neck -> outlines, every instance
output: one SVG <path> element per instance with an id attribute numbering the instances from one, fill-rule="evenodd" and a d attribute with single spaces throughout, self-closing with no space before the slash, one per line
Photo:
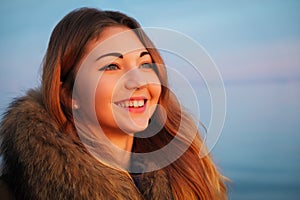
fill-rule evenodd
<path id="1" fill-rule="evenodd" d="M 122 150 L 124 150 L 130 152 L 132 148 L 133 142 L 133 138 L 134 140 L 133 134 L 129 134 L 122 132 L 118 132 L 104 131 L 106 136 L 110 141 L 112 144 L 116 146 Z"/>
<path id="2" fill-rule="evenodd" d="M 133 134 L 124 133 L 123 131 L 115 129 L 105 129 L 107 128 L 103 127 L 102 126 L 100 130 L 99 127 L 89 123 L 80 123 L 80 130 L 86 133 L 86 134 L 90 134 L 96 136 L 95 138 L 101 142 L 111 154 L 121 168 L 125 168 L 129 167 L 130 161 L 130 157 L 133 144 L 133 140 L 134 138 Z"/>
<path id="3" fill-rule="evenodd" d="M 119 164 L 123 167 L 121 168 L 125 168 L 129 167 L 130 161 L 130 157 L 133 144 L 133 138 L 134 140 L 133 134 L 121 133 L 113 133 L 109 132 L 109 133 L 106 132 L 105 134 L 113 145 L 114 145 L 119 148 L 113 148 L 114 156 L 114 157 Z"/>

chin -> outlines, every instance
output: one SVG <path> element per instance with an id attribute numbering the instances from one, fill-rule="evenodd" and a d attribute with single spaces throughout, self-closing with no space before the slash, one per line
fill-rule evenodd
<path id="1" fill-rule="evenodd" d="M 132 124 L 130 127 L 127 123 L 127 125 L 122 127 L 121 129 L 125 132 L 129 134 L 134 133 L 140 132 L 145 130 L 148 126 L 148 123 L 144 124 Z"/>

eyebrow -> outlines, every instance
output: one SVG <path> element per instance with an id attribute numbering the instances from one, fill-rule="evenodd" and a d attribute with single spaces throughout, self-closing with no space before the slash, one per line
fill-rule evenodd
<path id="1" fill-rule="evenodd" d="M 109 53 L 102 55 L 95 60 L 97 61 L 102 58 L 105 57 L 112 56 L 123 59 L 123 55 L 120 53 L 116 52 L 113 52 Z M 146 55 L 150 55 L 148 51 L 145 51 L 141 52 L 139 57 L 141 58 L 142 57 Z"/>
<path id="2" fill-rule="evenodd" d="M 120 53 L 114 52 L 110 53 L 109 53 L 102 55 L 96 59 L 96 61 L 104 57 L 112 56 L 117 57 L 122 59 L 123 57 L 124 56 Z"/>
<path id="3" fill-rule="evenodd" d="M 140 53 L 140 57 L 142 57 L 146 55 L 150 55 L 148 51 L 144 51 Z"/>

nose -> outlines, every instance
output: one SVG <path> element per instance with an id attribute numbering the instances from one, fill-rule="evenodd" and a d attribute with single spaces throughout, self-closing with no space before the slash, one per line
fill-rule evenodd
<path id="1" fill-rule="evenodd" d="M 141 88 L 146 86 L 147 82 L 146 78 L 147 79 L 139 69 L 132 69 L 126 73 L 124 79 L 125 77 L 125 88 L 130 90 L 135 89 L 141 89 Z"/>

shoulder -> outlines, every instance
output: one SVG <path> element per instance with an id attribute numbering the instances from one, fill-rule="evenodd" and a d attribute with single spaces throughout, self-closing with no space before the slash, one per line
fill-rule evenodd
<path id="1" fill-rule="evenodd" d="M 56 135 L 60 133 L 57 125 L 53 119 L 51 119 L 49 115 L 44 108 L 41 98 L 41 93 L 37 90 L 30 90 L 25 96 L 17 98 L 11 103 L 7 110 L 4 114 L 0 126 L 0 133 L 1 145 L 0 147 L 1 155 L 3 155 L 4 163 L 9 162 L 13 162 L 10 164 L 17 164 L 15 162 L 21 162 L 20 158 L 23 159 L 31 158 L 35 152 L 38 155 L 43 153 L 41 146 L 45 143 L 51 143 L 51 140 L 55 141 Z"/>
<path id="2" fill-rule="evenodd" d="M 139 199 L 139 195 L 136 190 L 130 182 L 130 178 L 124 174 L 111 169 L 100 163 L 87 152 L 83 147 L 79 139 L 69 136 L 69 134 L 61 132 L 55 120 L 51 118 L 43 106 L 40 93 L 37 91 L 31 91 L 25 96 L 17 99 L 12 103 L 3 117 L 0 128 L 1 144 L 0 148 L 3 159 L 3 172 L 7 177 L 7 184 L 12 187 L 13 192 L 17 197 L 28 199 L 42 199 L 46 198 L 71 199 L 75 197 L 81 198 L 102 199 L 106 197 L 114 197 L 114 199 Z"/>
<path id="3" fill-rule="evenodd" d="M 41 98 L 41 93 L 37 90 L 29 90 L 26 95 L 15 99 L 9 106 L 3 116 L 3 119 L 1 123 L 1 135 L 3 135 L 3 132 L 12 129 L 16 130 L 20 129 L 24 129 L 32 127 L 32 128 L 39 122 L 43 124 L 47 124 L 51 123 L 53 127 L 57 124 L 50 118 L 43 105 Z"/>
<path id="4" fill-rule="evenodd" d="M 45 129 L 58 129 L 57 124 L 51 119 L 49 115 L 46 111 L 43 105 L 41 98 L 41 93 L 37 90 L 29 90 L 26 95 L 15 99 L 11 103 L 4 114 L 1 122 L 0 129 L 0 135 L 2 142 L 2 146 L 7 143 L 14 142 L 17 146 L 18 142 L 22 141 L 27 138 L 27 139 L 31 136 L 38 136 L 37 131 L 45 132 Z"/>

